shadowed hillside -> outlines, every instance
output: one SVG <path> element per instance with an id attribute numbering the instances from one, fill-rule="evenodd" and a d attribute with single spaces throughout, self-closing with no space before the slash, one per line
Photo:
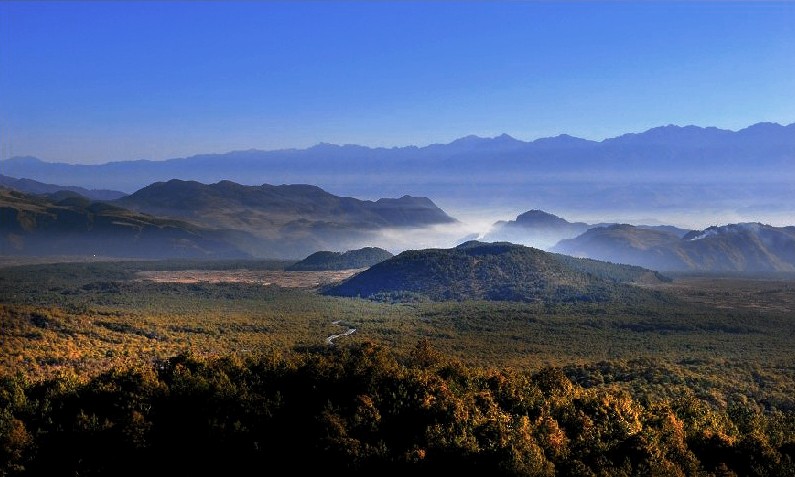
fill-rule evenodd
<path id="1" fill-rule="evenodd" d="M 574 239 L 562 241 L 552 249 L 561 253 L 641 266 L 659 270 L 684 271 L 741 271 L 750 272 L 795 271 L 795 227 L 777 227 L 756 223 L 743 223 L 708 228 L 702 231 L 693 231 L 680 238 L 675 234 L 657 230 L 646 230 L 629 225 L 621 225 L 592 229 Z"/>
<path id="2" fill-rule="evenodd" d="M 73 193 L 59 194 L 50 198 L 35 196 L 0 188 L 0 249 L 3 255 L 68 255 L 152 258 L 245 258 L 251 256 L 232 243 L 253 239 L 244 232 L 205 229 L 182 221 L 159 218 L 100 202 L 95 202 Z"/>
<path id="3" fill-rule="evenodd" d="M 380 233 L 385 229 L 412 229 L 457 222 L 427 198 L 404 196 L 397 198 L 384 198 L 374 201 L 335 196 L 318 187 L 306 184 L 246 186 L 227 181 L 208 185 L 192 181 L 171 180 L 153 184 L 113 203 L 138 211 L 185 220 L 202 227 L 243 230 L 256 236 L 260 240 L 245 250 L 255 256 L 282 258 L 300 258 L 319 250 L 346 250 L 376 243 Z"/>
<path id="4" fill-rule="evenodd" d="M 182 218 L 206 225 L 243 229 L 259 232 L 290 226 L 323 224 L 365 229 L 392 227 L 418 227 L 455 221 L 427 198 L 406 196 L 396 199 L 382 199 L 371 201 L 333 195 L 316 186 L 302 184 L 247 186 L 228 181 L 223 181 L 208 185 L 193 181 L 175 180 L 155 183 L 117 201 L 119 205 L 144 212 Z"/>

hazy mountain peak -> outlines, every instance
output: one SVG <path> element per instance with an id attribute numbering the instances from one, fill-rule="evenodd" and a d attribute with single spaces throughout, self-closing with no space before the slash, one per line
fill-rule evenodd
<path id="1" fill-rule="evenodd" d="M 224 187 L 232 187 L 239 186 L 239 184 L 229 180 L 222 180 L 214 184 L 212 184 L 213 186 Z"/>
<path id="2" fill-rule="evenodd" d="M 677 148 L 694 147 L 698 148 L 720 144 L 735 133 L 731 131 L 712 127 L 706 128 L 693 125 L 681 126 L 671 124 L 663 126 L 655 127 L 639 133 L 630 133 L 601 141 L 605 144 L 639 147 L 662 146 Z"/>
<path id="3" fill-rule="evenodd" d="M 795 147 L 795 123 L 786 126 L 772 122 L 761 122 L 752 125 L 740 130 L 736 134 L 737 137 L 755 144 L 760 143 L 770 145 L 786 145 L 790 147 Z"/>
<path id="4" fill-rule="evenodd" d="M 751 125 L 739 130 L 738 132 L 743 131 L 766 130 L 778 130 L 789 127 L 792 127 L 795 123 L 793 123 L 787 126 L 774 122 L 760 122 Z"/>
<path id="5" fill-rule="evenodd" d="M 46 162 L 38 158 L 31 156 L 14 156 L 3 161 L 7 166 L 16 165 L 33 165 L 46 164 Z"/>
<path id="6" fill-rule="evenodd" d="M 379 198 L 374 202 L 380 206 L 395 207 L 405 207 L 407 206 L 421 208 L 430 208 L 434 209 L 438 207 L 436 205 L 429 197 L 417 197 L 408 195 L 404 195 L 399 198 Z"/>
<path id="7" fill-rule="evenodd" d="M 487 139 L 483 137 L 472 134 L 454 140 L 447 145 L 475 145 Z"/>
<path id="8" fill-rule="evenodd" d="M 597 142 L 565 134 L 556 135 L 558 136 L 541 138 L 535 140 L 530 143 L 536 146 L 553 147 L 575 147 L 592 145 L 597 144 Z"/>
<path id="9" fill-rule="evenodd" d="M 567 220 L 550 213 L 537 209 L 532 209 L 517 216 L 515 221 L 520 224 L 548 225 L 569 224 Z"/>
<path id="10" fill-rule="evenodd" d="M 324 142 L 321 142 L 307 149 L 314 150 L 333 149 L 337 149 L 341 147 L 341 146 L 336 144 Z"/>
<path id="11" fill-rule="evenodd" d="M 499 146 L 499 147 L 521 145 L 526 143 L 517 139 L 506 133 L 501 134 L 493 137 L 483 137 L 475 135 L 468 135 L 455 140 L 448 144 L 448 146 L 453 146 L 471 148 L 481 148 Z"/>

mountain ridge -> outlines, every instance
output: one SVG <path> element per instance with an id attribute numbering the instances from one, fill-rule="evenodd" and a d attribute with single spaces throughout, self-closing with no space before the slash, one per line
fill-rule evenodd
<path id="1" fill-rule="evenodd" d="M 100 249 L 108 256 L 125 256 L 119 248 L 130 247 L 134 254 L 146 256 L 194 256 L 175 249 L 168 240 L 181 240 L 185 243 L 207 242 L 208 252 L 193 254 L 200 257 L 217 255 L 222 247 L 229 248 L 224 253 L 236 257 L 295 259 L 319 250 L 350 249 L 364 246 L 393 243 L 384 232 L 398 230 L 408 234 L 433 226 L 458 223 L 429 198 L 404 195 L 399 198 L 382 198 L 375 201 L 336 196 L 316 186 L 304 184 L 245 186 L 227 180 L 212 184 L 173 179 L 151 184 L 130 195 L 111 201 L 93 201 L 72 191 L 63 190 L 49 195 L 32 195 L 1 187 L 0 210 L 4 223 L 0 224 L 1 254 L 49 254 L 48 245 L 74 256 L 81 250 L 90 256 Z M 147 237 L 146 247 L 142 246 L 141 233 Z M 96 229 L 95 223 L 103 224 L 103 229 Z"/>
<path id="2" fill-rule="evenodd" d="M 714 126 L 701 126 L 690 124 L 684 125 L 670 124 L 652 127 L 640 132 L 630 132 L 597 140 L 584 138 L 565 133 L 526 140 L 518 139 L 506 133 L 501 133 L 492 137 L 471 134 L 454 139 L 447 143 L 431 143 L 423 146 L 415 145 L 393 146 L 371 146 L 347 143 L 341 144 L 322 142 L 303 148 L 291 147 L 271 149 L 249 148 L 213 153 L 200 153 L 187 156 L 158 159 L 140 159 L 116 161 L 108 161 L 103 163 L 89 164 L 66 162 L 50 162 L 31 155 L 15 156 L 1 160 L 0 162 L 9 164 L 18 163 L 67 165 L 78 166 L 82 165 L 99 166 L 123 163 L 157 163 L 169 161 L 177 161 L 228 155 L 229 154 L 292 153 L 317 149 L 339 149 L 352 148 L 371 151 L 418 150 L 439 147 L 465 144 L 478 145 L 496 140 L 508 139 L 525 145 L 550 141 L 555 142 L 559 140 L 566 142 L 570 140 L 577 143 L 600 144 L 618 142 L 631 138 L 647 136 L 657 136 L 660 131 L 704 131 L 716 133 L 723 135 L 740 134 L 745 134 L 763 129 L 769 132 L 771 128 L 778 129 L 795 129 L 795 122 L 784 124 L 777 122 L 761 121 L 735 130 L 719 128 Z"/>
<path id="3" fill-rule="evenodd" d="M 664 271 L 703 271 L 788 272 L 795 271 L 795 226 L 775 227 L 760 223 L 738 223 L 712 227 L 690 232 L 681 237 L 661 230 L 642 229 L 626 224 L 590 229 L 576 238 L 562 240 L 551 250 L 560 253 L 619 263 L 631 264 Z"/>
<path id="4" fill-rule="evenodd" d="M 183 221 L 167 219 L 138 213 L 100 201 L 94 201 L 71 192 L 61 196 L 45 196 L 33 195 L 0 187 L 0 248 L 2 255 L 41 256 L 55 255 L 98 256 L 133 258 L 252 258 L 250 254 L 239 247 L 240 242 L 255 239 L 240 231 L 201 228 Z"/>
<path id="5" fill-rule="evenodd" d="M 293 184 L 248 186 L 225 180 L 211 184 L 175 179 L 153 183 L 113 203 L 135 211 L 188 221 L 204 228 L 242 230 L 258 238 L 259 245 L 249 250 L 253 255 L 271 258 L 300 258 L 319 250 L 354 249 L 369 245 L 382 245 L 382 232 L 388 229 L 415 230 L 432 226 L 456 224 L 457 220 L 442 210 L 429 198 L 404 195 L 399 198 L 382 198 L 374 201 L 334 195 L 315 185 Z"/>
<path id="6" fill-rule="evenodd" d="M 107 188 L 130 192 L 152 183 L 173 178 L 211 182 L 226 179 L 249 185 L 265 183 L 313 183 L 325 188 L 357 187 L 361 190 L 382 191 L 387 179 L 392 183 L 414 184 L 419 176 L 427 188 L 447 182 L 465 183 L 474 179 L 491 179 L 499 173 L 515 175 L 516 178 L 553 177 L 557 180 L 586 180 L 593 176 L 642 177 L 659 182 L 661 171 L 666 171 L 665 177 L 673 179 L 670 168 L 677 167 L 679 176 L 686 172 L 704 180 L 731 173 L 731 167 L 715 168 L 715 164 L 746 165 L 747 171 L 738 171 L 736 178 L 747 179 L 749 174 L 774 180 L 785 180 L 780 174 L 795 155 L 795 124 L 757 123 L 736 131 L 702 126 L 664 126 L 595 141 L 562 134 L 554 137 L 523 141 L 505 134 L 487 138 L 470 135 L 447 143 L 422 146 L 379 147 L 321 144 L 302 149 L 295 148 L 267 150 L 251 149 L 160 160 L 114 161 L 93 165 L 46 162 L 30 157 L 16 157 L 0 161 L 0 170 L 7 175 L 45 182 L 60 182 L 88 188 Z"/>
<path id="7" fill-rule="evenodd" d="M 334 195 L 315 185 L 295 184 L 248 186 L 225 180 L 212 184 L 175 179 L 164 182 L 156 182 L 113 202 L 137 211 L 188 219 L 204 225 L 217 226 L 232 226 L 253 231 L 261 230 L 263 223 L 255 219 L 265 213 L 267 225 L 283 225 L 303 219 L 316 221 L 320 220 L 364 228 L 416 227 L 457 222 L 426 197 L 416 197 L 405 195 L 399 198 L 382 198 L 372 201 Z M 251 212 L 243 215 L 242 210 Z"/>
<path id="8" fill-rule="evenodd" d="M 126 195 L 124 192 L 104 189 L 88 189 L 81 187 L 60 185 L 43 183 L 35 180 L 21 178 L 21 179 L 11 177 L 0 174 L 0 186 L 4 186 L 14 190 L 26 193 L 39 194 L 53 194 L 62 191 L 68 191 L 73 192 L 93 200 L 112 200 L 120 198 Z"/>

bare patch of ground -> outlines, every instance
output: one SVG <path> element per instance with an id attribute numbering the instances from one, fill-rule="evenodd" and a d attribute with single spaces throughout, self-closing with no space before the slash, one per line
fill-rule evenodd
<path id="1" fill-rule="evenodd" d="M 146 261 L 146 259 L 125 258 L 91 255 L 62 255 L 60 256 L 0 256 L 0 268 L 29 265 L 37 265 L 78 262 L 81 263 L 104 262 L 139 261 Z"/>
<path id="2" fill-rule="evenodd" d="M 770 279 L 734 277 L 698 276 L 685 276 L 675 278 L 673 282 L 650 285 L 644 285 L 650 288 L 669 292 L 690 303 L 707 305 L 722 309 L 739 309 L 754 310 L 762 312 L 791 313 L 795 310 L 795 279 Z"/>
<path id="3" fill-rule="evenodd" d="M 182 283 L 197 283 L 201 282 L 212 283 L 242 283 L 259 284 L 264 286 L 273 285 L 288 288 L 313 288 L 327 284 L 341 281 L 365 269 L 350 269 L 337 271 L 274 271 L 252 270 L 223 270 L 219 271 L 205 270 L 159 271 L 143 271 L 136 273 L 137 279 L 163 283 L 173 282 Z"/>

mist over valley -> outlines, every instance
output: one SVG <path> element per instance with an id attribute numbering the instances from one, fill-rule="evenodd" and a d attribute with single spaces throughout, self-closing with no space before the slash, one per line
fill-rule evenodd
<path id="1" fill-rule="evenodd" d="M 301 259 L 319 250 L 343 251 L 370 246 L 381 247 L 395 254 L 405 250 L 454 246 L 466 240 L 505 241 L 578 255 L 673 270 L 756 269 L 788 270 L 793 260 L 779 257 L 791 243 L 778 241 L 771 249 L 732 244 L 710 260 L 674 257 L 685 252 L 666 252 L 653 260 L 622 251 L 591 250 L 586 246 L 573 247 L 572 241 L 593 227 L 625 224 L 683 235 L 690 231 L 741 223 L 758 223 L 788 232 L 795 202 L 795 178 L 790 164 L 795 156 L 795 124 L 759 123 L 735 132 L 713 128 L 666 126 L 596 142 L 564 135 L 527 142 L 504 135 L 493 138 L 470 136 L 445 144 L 387 149 L 358 146 L 320 145 L 303 150 L 249 151 L 158 161 L 113 162 L 101 165 L 52 164 L 33 158 L 12 158 L 1 162 L 5 187 L 36 194 L 55 194 L 60 188 L 46 181 L 72 181 L 61 188 L 138 213 L 186 222 L 212 234 L 226 236 L 230 249 L 249 257 Z M 160 252 L 147 245 L 148 255 L 164 257 L 188 253 L 165 243 Z M 99 253 L 122 257 L 139 253 L 103 247 Z M 762 253 L 774 256 L 766 266 L 745 256 Z M 194 256 L 215 257 L 219 252 L 195 247 Z M 86 233 L 100 236 L 103 232 L 88 225 Z M 60 232 L 56 226 L 49 235 L 54 241 Z M 24 247 L 8 248 L 8 253 L 23 251 Z M 42 249 L 30 244 L 27 254 Z M 577 218 L 579 222 L 569 222 L 560 216 Z M 87 245 L 66 248 L 74 252 Z M 56 222 L 68 229 L 65 219 Z M 11 219 L 3 227 L 14 227 Z"/>

